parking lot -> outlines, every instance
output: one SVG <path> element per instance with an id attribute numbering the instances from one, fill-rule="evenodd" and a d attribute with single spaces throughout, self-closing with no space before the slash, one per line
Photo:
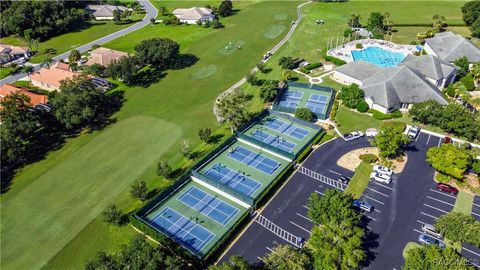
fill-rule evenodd
<path id="1" fill-rule="evenodd" d="M 433 180 L 434 170 L 425 160 L 427 150 L 431 147 L 438 146 L 442 143 L 442 139 L 422 132 L 407 149 L 408 161 L 402 173 L 393 175 L 392 183 L 386 185 L 371 180 L 361 198 L 374 206 L 374 212 L 364 214 L 368 238 L 368 256 L 364 269 L 400 269 L 404 262 L 402 252 L 407 242 L 416 242 L 421 231 L 422 222 L 432 224 L 438 217 L 451 211 L 455 203 L 456 196 L 438 191 Z M 306 205 L 308 198 L 313 191 L 322 196 L 325 188 L 333 188 L 300 172 L 296 172 L 265 208 L 260 210 L 261 215 L 288 232 L 298 237 L 308 239 L 313 225 L 308 218 Z M 335 179 L 341 174 L 349 177 L 353 177 L 353 172 L 340 167 L 335 163 L 342 155 L 356 149 L 371 146 L 366 139 L 362 139 L 346 142 L 340 139 L 329 142 L 313 152 L 311 156 L 304 162 L 303 166 L 325 176 Z M 257 262 L 276 245 L 289 243 L 286 240 L 254 221 L 223 256 L 220 260 L 225 261 L 232 255 L 244 256 L 249 262 Z M 464 246 L 462 250 L 462 255 L 469 259 L 476 260 L 480 257 L 480 251 L 474 247 Z M 476 196 L 471 214 L 480 221 L 480 198 Z"/>

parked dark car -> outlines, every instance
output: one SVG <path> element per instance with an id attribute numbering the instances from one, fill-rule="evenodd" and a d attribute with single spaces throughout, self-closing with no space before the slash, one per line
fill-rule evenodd
<path id="1" fill-rule="evenodd" d="M 350 180 L 350 178 L 343 175 L 340 175 L 338 179 L 338 181 L 344 184 L 348 184 L 348 183 Z"/>
<path id="2" fill-rule="evenodd" d="M 452 194 L 453 195 L 459 194 L 458 193 L 458 189 L 454 187 L 447 184 L 442 183 L 438 183 L 436 187 L 437 187 L 437 190 Z"/>

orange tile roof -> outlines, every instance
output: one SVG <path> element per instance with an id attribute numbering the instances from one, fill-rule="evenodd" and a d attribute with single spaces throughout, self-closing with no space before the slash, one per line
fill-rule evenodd
<path id="1" fill-rule="evenodd" d="M 49 69 L 47 68 L 43 68 L 36 72 L 30 75 L 30 79 L 37 82 L 44 83 L 56 88 L 59 88 L 62 80 L 74 78 L 73 77 L 81 74 L 79 73 L 66 70 L 63 64 L 57 64 L 57 66 L 53 66 Z"/>
<path id="2" fill-rule="evenodd" d="M 35 93 L 29 91 L 25 89 L 17 87 L 13 85 L 7 84 L 3 84 L 5 85 L 0 86 L 0 99 L 1 101 L 4 97 L 16 92 L 21 92 L 21 93 L 30 97 L 30 104 L 33 106 L 42 103 L 46 103 L 48 100 L 48 96 Z"/>

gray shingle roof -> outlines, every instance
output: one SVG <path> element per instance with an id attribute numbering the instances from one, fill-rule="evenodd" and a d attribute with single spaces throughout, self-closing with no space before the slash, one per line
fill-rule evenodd
<path id="1" fill-rule="evenodd" d="M 418 56 L 408 55 L 399 66 L 406 66 L 414 69 L 418 71 L 426 77 L 436 80 L 442 80 L 447 77 L 457 68 L 452 64 L 433 55 L 428 55 Z"/>
<path id="2" fill-rule="evenodd" d="M 348 76 L 356 79 L 362 81 L 367 78 L 381 69 L 381 68 L 375 65 L 362 60 L 358 61 L 354 61 L 344 65 L 337 67 L 336 70 L 337 71 Z"/>
<path id="3" fill-rule="evenodd" d="M 117 10 L 124 11 L 129 9 L 123 6 L 105 5 L 88 5 L 86 8 L 86 10 L 88 10 L 92 12 L 95 17 L 112 17 L 113 15 L 113 11 L 119 9 Z"/>
<path id="4" fill-rule="evenodd" d="M 363 81 L 363 88 L 366 97 L 370 97 L 375 103 L 386 108 L 391 108 L 395 106 L 400 106 L 401 103 L 406 103 L 411 104 L 418 103 L 430 100 L 435 100 L 441 104 L 447 104 L 447 101 L 443 97 L 439 90 L 425 79 L 423 75 L 418 71 L 406 66 L 397 66 L 399 67 L 383 68 Z"/>
<path id="5" fill-rule="evenodd" d="M 452 62 L 461 57 L 466 56 L 470 62 L 480 62 L 480 49 L 474 46 L 471 42 L 460 35 L 449 32 L 445 32 L 436 34 L 433 38 L 426 39 L 425 42 L 435 53 L 438 57 L 447 61 Z"/>

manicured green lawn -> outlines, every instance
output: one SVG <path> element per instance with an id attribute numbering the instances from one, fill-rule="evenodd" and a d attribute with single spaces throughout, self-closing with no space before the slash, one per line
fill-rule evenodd
<path id="1" fill-rule="evenodd" d="M 368 114 L 360 113 L 353 111 L 342 106 L 340 106 L 337 113 L 335 121 L 339 124 L 339 130 L 343 133 L 347 133 L 353 131 L 360 131 L 364 132 L 368 128 L 379 128 L 381 121 L 374 118 Z"/>
<path id="2" fill-rule="evenodd" d="M 11 75 L 15 70 L 14 68 L 10 67 L 5 67 L 0 68 L 0 79 L 2 79 Z"/>
<path id="3" fill-rule="evenodd" d="M 169 183 L 155 174 L 157 160 L 164 157 L 174 168 L 185 167 L 193 162 L 186 162 L 179 152 L 180 143 L 187 138 L 195 148 L 200 142 L 197 136 L 198 129 L 204 127 L 217 128 L 212 112 L 212 106 L 216 96 L 242 77 L 286 32 L 273 39 L 263 36 L 276 25 L 288 26 L 295 15 L 296 2 L 242 2 L 240 13 L 222 20 L 227 28 L 217 30 L 201 28 L 197 26 L 166 27 L 160 24 L 146 27 L 106 46 L 131 51 L 140 40 L 155 37 L 170 37 L 181 44 L 182 52 L 196 55 L 199 59 L 196 64 L 188 68 L 168 72 L 160 81 L 146 88 L 118 86 L 118 90 L 124 90 L 126 100 L 123 107 L 115 116 L 117 122 L 108 127 L 104 131 L 81 135 L 68 141 L 61 149 L 52 153 L 40 162 L 25 167 L 17 175 L 10 190 L 2 196 L 2 268 L 9 269 L 27 268 L 32 269 L 39 268 L 78 269 L 99 250 L 114 251 L 132 235 L 132 230 L 128 227 L 117 230 L 107 227 L 101 222 L 101 212 L 109 202 L 115 202 L 128 211 L 132 211 L 140 206 L 139 202 L 133 199 L 129 193 L 129 186 L 135 180 L 145 180 L 151 189 L 164 187 Z M 243 49 L 227 55 L 220 52 L 229 42 L 244 41 Z M 216 71 L 207 77 L 193 75 L 205 72 L 205 67 Z M 207 151 L 214 147 L 201 145 L 198 149 Z M 229 130 L 222 127 L 218 134 L 226 134 Z M 259 102 L 251 108 L 258 110 Z M 286 14 L 281 21 L 278 14 Z"/>
<path id="4" fill-rule="evenodd" d="M 458 211 L 466 214 L 469 215 L 471 214 L 472 210 L 474 195 L 471 194 L 463 191 L 459 191 L 459 192 L 456 199 L 453 211 Z"/>
<path id="5" fill-rule="evenodd" d="M 73 32 L 63 34 L 41 42 L 38 45 L 38 54 L 32 57 L 30 61 L 32 63 L 40 63 L 47 58 L 50 58 L 62 53 L 73 49 L 87 43 L 132 25 L 132 23 L 130 24 L 117 25 L 113 22 L 94 22 L 87 28 L 83 28 Z M 10 36 L 1 39 L 2 42 L 14 45 L 26 46 L 25 42 L 22 38 Z M 56 52 L 53 54 L 44 53 L 47 48 L 53 48 Z M 135 20 L 138 20 L 145 15 L 135 15 Z"/>
<path id="6" fill-rule="evenodd" d="M 345 193 L 351 194 L 355 199 L 359 198 L 360 197 L 367 186 L 370 179 L 370 174 L 373 170 L 373 166 L 370 164 L 363 162 L 361 162 L 359 166 L 356 168 L 355 173 L 351 180 L 348 184 L 346 190 L 345 188 Z"/>

